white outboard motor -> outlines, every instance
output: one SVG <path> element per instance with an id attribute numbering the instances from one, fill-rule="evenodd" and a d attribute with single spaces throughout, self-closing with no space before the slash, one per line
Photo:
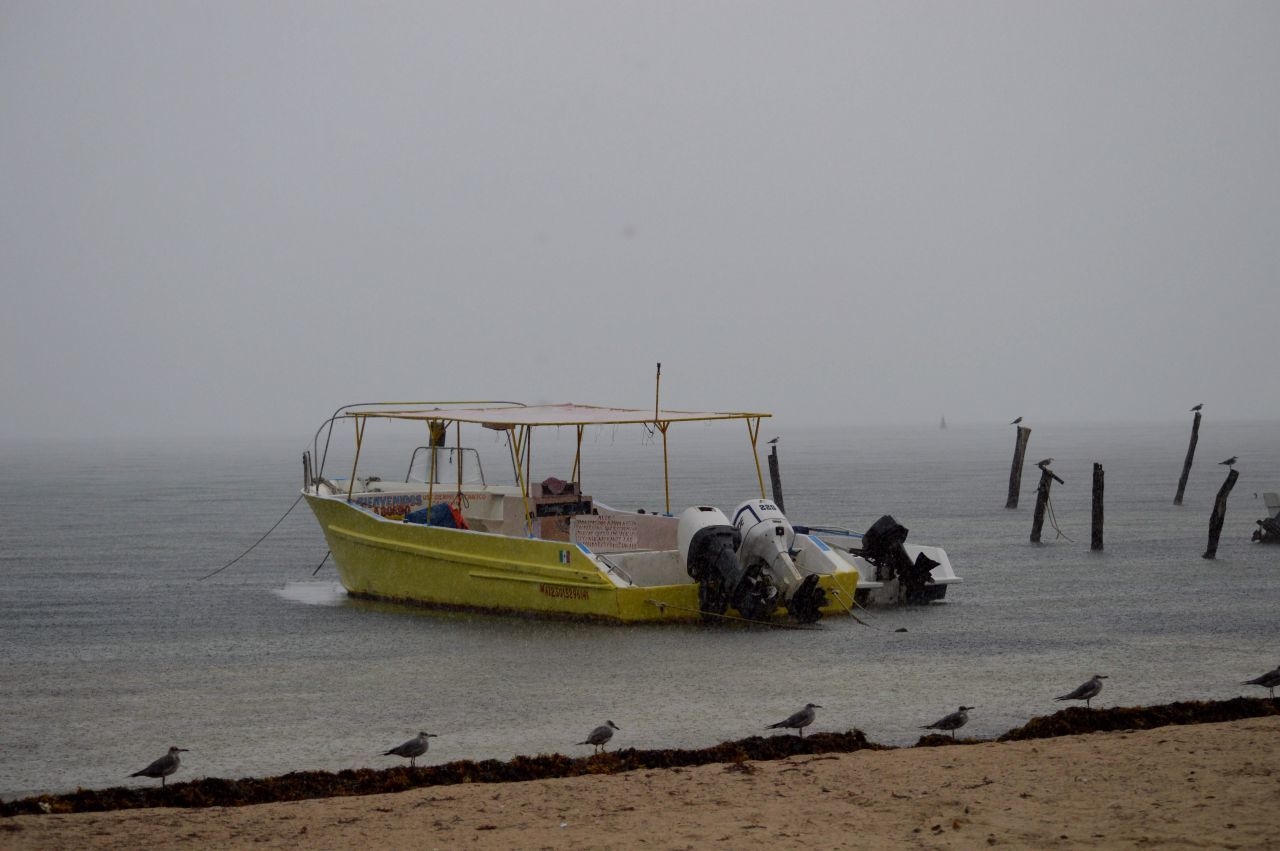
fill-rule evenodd
<path id="1" fill-rule="evenodd" d="M 779 594 L 793 618 L 802 623 L 814 622 L 821 617 L 821 608 L 828 602 L 817 575 L 802 576 L 790 555 L 795 543 L 795 530 L 775 504 L 767 499 L 752 499 L 740 504 L 733 512 L 733 526 L 742 537 L 736 553 L 746 575 L 758 577 L 761 585 L 770 585 L 774 592 L 769 602 L 776 605 Z"/>

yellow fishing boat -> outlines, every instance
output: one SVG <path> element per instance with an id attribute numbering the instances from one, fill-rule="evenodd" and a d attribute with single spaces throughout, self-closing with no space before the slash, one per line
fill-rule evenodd
<path id="1" fill-rule="evenodd" d="M 722 620 L 814 622 L 824 614 L 849 613 L 859 581 L 859 569 L 817 536 L 794 528 L 765 494 L 756 445 L 765 413 L 644 410 L 578 405 L 524 405 L 515 403 L 433 402 L 345 406 L 322 425 L 304 459 L 304 496 L 322 528 L 343 586 L 354 596 L 434 607 L 626 622 Z M 715 506 L 696 505 L 671 513 L 667 434 L 674 424 L 745 421 L 759 492 L 733 509 L 732 519 Z M 581 477 L 584 431 L 593 426 L 644 426 L 662 438 L 665 512 L 616 510 L 582 489 Z M 413 447 L 404 482 L 362 474 L 360 465 L 366 427 L 371 421 L 402 422 L 424 437 L 425 445 Z M 530 481 L 532 435 L 537 428 L 575 428 L 576 450 L 567 477 Z M 512 472 L 510 483 L 486 482 L 478 453 L 463 446 L 463 429 L 488 429 L 504 438 Z M 326 475 L 325 464 L 336 425 L 352 425 L 356 444 L 349 476 Z"/>

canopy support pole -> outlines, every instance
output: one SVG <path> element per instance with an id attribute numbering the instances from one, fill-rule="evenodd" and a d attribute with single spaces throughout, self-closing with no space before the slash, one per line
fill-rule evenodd
<path id="1" fill-rule="evenodd" d="M 757 474 L 761 498 L 765 498 L 765 490 L 757 446 L 758 438 L 763 418 L 757 417 L 746 419 L 753 456 Z"/>
<path id="2" fill-rule="evenodd" d="M 461 422 L 456 422 L 455 442 L 456 452 L 455 465 L 457 472 L 457 486 L 456 499 L 459 512 L 461 512 L 462 508 L 463 470 L 463 460 L 461 442 Z"/>
<path id="3" fill-rule="evenodd" d="M 527 537 L 532 537 L 532 526 L 528 504 L 528 483 L 520 462 L 529 449 L 527 438 L 531 431 L 531 426 L 521 426 L 517 432 L 516 426 L 508 426 L 509 441 L 515 462 L 515 470 L 517 477 L 517 483 L 521 493 L 524 520 Z"/>
<path id="4" fill-rule="evenodd" d="M 571 481 L 581 482 L 581 449 L 585 426 L 581 424 L 576 425 L 577 440 L 574 464 L 571 476 Z"/>
<path id="5" fill-rule="evenodd" d="M 362 417 L 357 417 L 355 423 L 356 450 L 351 476 L 349 482 L 349 487 L 347 499 L 349 503 L 352 499 L 361 446 L 362 442 L 363 432 L 368 418 Z"/>
<path id="6" fill-rule="evenodd" d="M 669 464 L 667 432 L 671 422 L 654 422 L 663 437 L 663 455 L 665 510 L 667 515 L 670 516 L 671 512 L 669 480 Z"/>

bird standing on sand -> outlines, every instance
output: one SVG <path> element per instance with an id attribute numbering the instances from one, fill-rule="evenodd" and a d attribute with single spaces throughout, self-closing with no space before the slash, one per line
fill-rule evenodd
<path id="1" fill-rule="evenodd" d="M 417 736 L 383 753 L 382 755 L 394 755 L 409 758 L 411 768 L 416 767 L 416 757 L 427 753 L 429 745 L 428 739 L 439 735 L 420 731 Z"/>
<path id="2" fill-rule="evenodd" d="M 1087 706 L 1091 706 L 1090 702 L 1092 698 L 1098 695 L 1102 688 L 1102 684 L 1101 680 L 1108 678 L 1106 675 L 1099 675 L 1095 674 L 1091 679 L 1069 693 L 1053 699 L 1058 701 L 1067 700 L 1075 700 L 1084 699 Z"/>
<path id="3" fill-rule="evenodd" d="M 1024 417 L 1020 416 L 1013 420 L 1010 424 L 1016 425 L 1021 423 Z"/>
<path id="4" fill-rule="evenodd" d="M 1274 691 L 1275 687 L 1280 686 L 1280 665 L 1276 668 L 1256 678 L 1246 681 L 1241 684 L 1247 684 L 1256 685 L 1267 688 L 1272 699 L 1275 698 Z"/>
<path id="5" fill-rule="evenodd" d="M 1198 403 L 1189 410 L 1192 412 L 1196 412 L 1200 411 L 1203 407 L 1203 403 Z"/>
<path id="6" fill-rule="evenodd" d="M 802 739 L 804 727 L 811 725 L 815 719 L 815 708 L 824 708 L 819 704 L 807 703 L 804 708 L 794 713 L 783 721 L 768 725 L 766 729 L 787 728 L 797 730 Z"/>
<path id="7" fill-rule="evenodd" d="M 162 782 L 162 788 L 165 784 L 165 778 L 175 772 L 180 765 L 179 753 L 188 751 L 188 749 L 171 746 L 166 755 L 159 758 L 143 769 L 130 775 L 130 777 L 138 777 L 159 778 Z"/>
<path id="8" fill-rule="evenodd" d="M 1238 461 L 1238 456 L 1233 456 L 1221 462 L 1218 462 L 1219 465 L 1225 465 L 1229 467 L 1229 468 L 1233 468 L 1234 464 Z"/>
<path id="9" fill-rule="evenodd" d="M 596 748 L 595 752 L 599 752 L 603 751 L 605 746 L 611 739 L 615 730 L 621 730 L 611 720 L 607 720 L 604 724 L 599 726 L 592 730 L 587 739 L 576 744 L 582 745 L 589 744 Z"/>
<path id="10" fill-rule="evenodd" d="M 976 707 L 961 705 L 958 710 L 929 725 L 922 726 L 921 729 L 934 729 L 951 732 L 953 739 L 955 738 L 955 731 L 966 724 L 968 720 L 968 711 Z"/>

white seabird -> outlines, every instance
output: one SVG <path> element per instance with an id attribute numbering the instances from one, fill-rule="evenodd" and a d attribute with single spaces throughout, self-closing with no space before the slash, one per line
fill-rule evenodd
<path id="1" fill-rule="evenodd" d="M 174 773 L 180 765 L 179 753 L 188 751 L 188 749 L 171 746 L 167 754 L 154 761 L 145 768 L 130 775 L 130 777 L 137 777 L 160 778 L 164 787 L 166 777 Z"/>
<path id="2" fill-rule="evenodd" d="M 1086 705 L 1091 706 L 1090 702 L 1092 698 L 1098 695 L 1102 688 L 1102 684 L 1101 680 L 1108 678 L 1106 675 L 1099 675 L 1095 674 L 1091 679 L 1081 685 L 1072 692 L 1054 698 L 1054 700 L 1060 701 L 1065 700 L 1077 700 L 1082 699 L 1086 701 Z"/>
<path id="3" fill-rule="evenodd" d="M 385 752 L 381 755 L 394 755 L 409 758 L 411 768 L 416 767 L 416 757 L 427 753 L 429 746 L 428 739 L 439 735 L 420 731 L 417 736 Z"/>
<path id="4" fill-rule="evenodd" d="M 921 729 L 934 729 L 951 732 L 953 739 L 955 738 L 955 731 L 966 724 L 968 720 L 968 711 L 976 707 L 962 705 L 956 712 L 951 713 L 932 724 L 922 726 Z"/>
<path id="5" fill-rule="evenodd" d="M 594 728 L 585 740 L 576 744 L 583 745 L 591 745 L 596 748 L 596 752 L 604 751 L 604 747 L 611 739 L 615 730 L 621 730 L 611 720 L 607 720 L 604 724 Z"/>
<path id="6" fill-rule="evenodd" d="M 766 729 L 786 728 L 797 730 L 802 739 L 804 727 L 811 725 L 815 719 L 815 708 L 824 708 L 819 704 L 807 703 L 804 708 L 794 713 L 783 721 L 768 725 Z"/>

